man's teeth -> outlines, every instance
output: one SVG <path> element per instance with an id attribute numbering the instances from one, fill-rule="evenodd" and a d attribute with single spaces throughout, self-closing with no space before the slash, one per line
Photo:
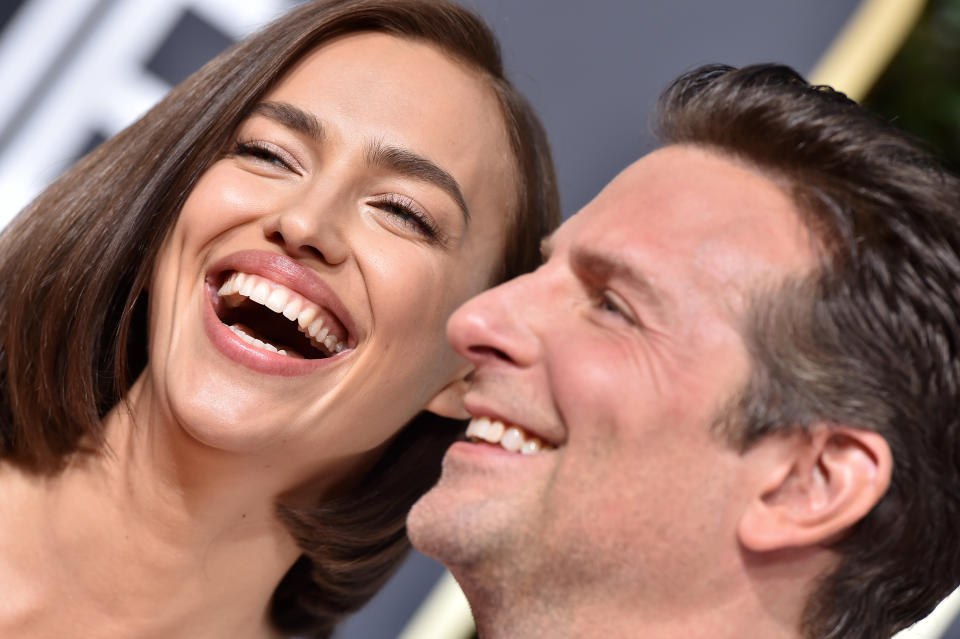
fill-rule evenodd
<path id="1" fill-rule="evenodd" d="M 472 418 L 466 430 L 466 437 L 499 445 L 506 450 L 523 454 L 533 454 L 552 449 L 551 445 L 545 444 L 538 438 L 527 434 L 517 426 L 507 426 L 499 420 L 492 420 L 486 417 Z"/>
<path id="2" fill-rule="evenodd" d="M 242 302 L 242 298 L 247 298 L 270 309 L 297 323 L 299 330 L 311 339 L 315 346 L 326 350 L 328 354 L 340 353 L 346 345 L 326 326 L 317 306 L 296 293 L 258 276 L 235 271 L 227 278 L 218 291 L 218 295 L 229 305 L 236 306 Z M 235 333 L 254 343 L 259 346 L 264 343 L 236 329 Z M 267 350 L 286 354 L 271 345 Z"/>

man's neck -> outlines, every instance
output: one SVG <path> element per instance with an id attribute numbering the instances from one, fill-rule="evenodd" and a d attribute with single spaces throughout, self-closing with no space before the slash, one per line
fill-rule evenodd
<path id="1" fill-rule="evenodd" d="M 767 639 L 801 639 L 800 620 L 802 607 L 794 591 L 758 593 L 744 581 L 744 588 L 730 586 L 717 590 L 710 598 L 698 594 L 692 598 L 674 597 L 659 599 L 638 591 L 601 592 L 571 589 L 567 594 L 559 593 L 547 584 L 537 589 L 522 587 L 515 589 L 499 588 L 503 581 L 461 579 L 460 583 L 470 603 L 477 626 L 480 639 L 518 639 L 541 636 L 562 639 L 641 637 L 645 639 L 741 639 L 745 637 L 763 637 Z M 775 584 L 769 585 L 775 591 L 781 589 Z"/>
<path id="2" fill-rule="evenodd" d="M 661 616 L 651 619 L 640 615 L 579 608 L 562 611 L 550 610 L 527 607 L 522 610 L 508 608 L 495 611 L 472 605 L 480 639 L 522 639 L 528 637 L 549 637 L 559 639 L 619 638 L 666 639 L 742 639 L 746 637 L 763 637 L 767 639 L 802 639 L 798 629 L 780 625 L 770 617 L 719 615 L 690 610 L 689 615 L 666 619 Z"/>

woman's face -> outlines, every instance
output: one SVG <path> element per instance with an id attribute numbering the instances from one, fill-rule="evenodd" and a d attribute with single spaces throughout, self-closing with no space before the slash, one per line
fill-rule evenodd
<path id="1" fill-rule="evenodd" d="M 195 440 L 223 451 L 280 455 L 290 467 L 352 458 L 376 448 L 424 407 L 449 414 L 451 384 L 465 373 L 468 366 L 454 355 L 444 339 L 444 325 L 453 308 L 488 285 L 502 252 L 507 218 L 515 194 L 512 157 L 498 103 L 491 89 L 474 73 L 428 44 L 376 33 L 362 33 L 331 41 L 306 56 L 259 104 L 238 129 L 234 145 L 197 182 L 161 250 L 151 284 L 149 386 L 155 399 Z"/>

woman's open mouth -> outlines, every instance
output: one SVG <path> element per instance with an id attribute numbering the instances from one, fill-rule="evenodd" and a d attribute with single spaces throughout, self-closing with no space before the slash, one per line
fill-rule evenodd
<path id="1" fill-rule="evenodd" d="M 334 314 L 294 291 L 265 277 L 238 271 L 225 272 L 217 293 L 220 302 L 216 304 L 216 316 L 245 342 L 271 352 L 297 359 L 322 359 L 330 357 L 345 349 L 348 337 L 346 330 Z"/>

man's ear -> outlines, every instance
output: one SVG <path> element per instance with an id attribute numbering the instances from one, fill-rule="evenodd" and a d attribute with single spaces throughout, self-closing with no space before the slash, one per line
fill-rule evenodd
<path id="1" fill-rule="evenodd" d="M 473 369 L 472 365 L 467 365 L 460 371 L 455 379 L 442 388 L 430 401 L 424 409 L 442 417 L 454 419 L 467 419 L 471 418 L 464 405 L 463 398 L 469 386 L 467 378 Z"/>
<path id="2" fill-rule="evenodd" d="M 892 456 L 885 438 L 871 431 L 841 426 L 822 425 L 802 434 L 783 438 L 771 437 L 761 441 L 756 446 L 771 446 L 777 449 L 767 454 L 761 453 L 756 460 L 762 465 L 755 494 L 739 522 L 738 535 L 741 544 L 750 551 L 761 552 L 809 546 L 829 541 L 842 533 L 866 515 L 880 500 L 888 488 L 892 471 Z"/>

